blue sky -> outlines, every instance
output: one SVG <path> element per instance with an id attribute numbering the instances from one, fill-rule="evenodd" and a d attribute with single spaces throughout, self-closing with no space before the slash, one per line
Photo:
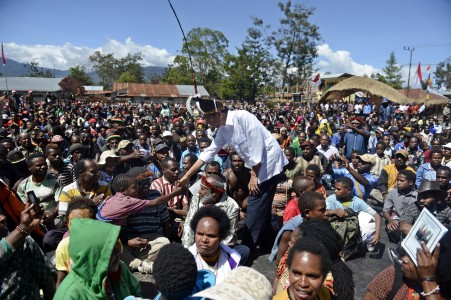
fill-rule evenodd
<path id="1" fill-rule="evenodd" d="M 112 52 L 119 57 L 131 52 L 141 51 L 145 56 L 144 64 L 164 66 L 177 54 L 182 45 L 182 37 L 175 19 L 166 0 L 134 0 L 130 1 L 80 0 L 75 1 L 61 0 L 32 0 L 16 1 L 0 0 L 0 11 L 3 21 L 0 32 L 0 40 L 5 43 L 5 53 L 8 58 L 26 62 L 33 60 L 44 66 L 64 69 L 77 64 L 88 65 L 87 57 L 95 51 Z M 433 66 L 451 55 L 451 0 L 424 1 L 416 0 L 344 0 L 340 1 L 317 0 L 303 2 L 317 9 L 310 21 L 319 26 L 322 37 L 317 64 L 321 72 L 348 72 L 358 75 L 380 71 L 385 65 L 391 51 L 395 52 L 399 64 L 408 65 L 410 52 L 402 50 L 404 46 L 414 47 L 412 63 L 416 67 L 421 60 L 424 73 L 427 63 Z M 281 15 L 277 7 L 277 1 L 269 0 L 172 0 L 186 33 L 194 27 L 208 27 L 223 32 L 228 39 L 231 52 L 242 43 L 253 16 L 259 17 L 275 28 Z"/>

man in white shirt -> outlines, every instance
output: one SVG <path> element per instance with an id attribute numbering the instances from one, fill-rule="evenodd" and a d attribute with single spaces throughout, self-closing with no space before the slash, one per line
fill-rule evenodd
<path id="1" fill-rule="evenodd" d="M 250 235 L 243 239 L 243 243 L 254 249 L 270 221 L 272 201 L 276 190 L 278 176 L 288 162 L 278 143 L 271 134 L 254 115 L 244 110 L 228 111 L 221 101 L 197 98 L 198 106 L 204 114 L 205 121 L 218 129 L 212 144 L 201 153 L 197 162 L 184 175 L 179 181 L 179 185 L 184 186 L 188 183 L 190 177 L 201 168 L 204 163 L 211 161 L 224 145 L 228 144 L 244 160 L 245 164 L 251 168 L 251 178 L 249 184 L 250 193 L 245 223 Z"/>
<path id="2" fill-rule="evenodd" d="M 337 148 L 331 145 L 330 144 L 330 138 L 328 135 L 324 134 L 320 136 L 320 145 L 318 146 L 317 147 L 318 152 L 322 154 L 329 160 L 331 156 L 340 154 Z"/>

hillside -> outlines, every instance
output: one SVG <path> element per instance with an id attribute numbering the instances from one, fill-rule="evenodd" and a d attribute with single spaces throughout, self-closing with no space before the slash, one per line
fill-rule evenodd
<path id="1" fill-rule="evenodd" d="M 25 63 L 18 62 L 14 60 L 6 59 L 6 72 L 8 77 L 20 77 L 25 76 L 28 72 L 28 70 Z M 144 73 L 147 81 L 155 75 L 163 75 L 166 68 L 164 67 L 148 66 L 150 67 L 143 67 Z M 48 70 L 53 74 L 55 78 L 63 78 L 68 76 L 68 70 L 51 69 L 43 67 L 41 68 L 44 72 Z M 99 78 L 95 72 L 91 72 L 87 74 L 95 81 L 93 82 L 98 82 Z M 1 77 L 5 76 L 4 75 L 4 69 L 0 67 L 0 71 Z"/>

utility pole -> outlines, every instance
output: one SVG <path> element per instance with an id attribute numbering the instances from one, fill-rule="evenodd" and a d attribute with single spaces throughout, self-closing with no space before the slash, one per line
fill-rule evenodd
<path id="1" fill-rule="evenodd" d="M 412 52 L 415 51 L 415 48 L 405 47 L 404 45 L 404 50 L 410 51 L 410 55 L 409 68 L 408 78 L 407 91 L 407 97 L 410 89 L 410 76 L 411 68 L 412 56 Z"/>

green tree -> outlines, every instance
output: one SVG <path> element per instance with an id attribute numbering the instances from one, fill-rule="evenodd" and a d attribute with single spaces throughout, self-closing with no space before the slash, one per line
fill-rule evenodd
<path id="1" fill-rule="evenodd" d="M 128 83 L 138 83 L 139 81 L 135 74 L 130 73 L 132 72 L 126 71 L 119 76 L 117 82 Z"/>
<path id="2" fill-rule="evenodd" d="M 401 89 L 402 87 L 403 82 L 401 72 L 401 66 L 398 65 L 396 59 L 394 52 L 391 52 L 389 58 L 386 62 L 386 67 L 382 69 L 385 74 L 386 85 L 387 84 L 396 89 Z"/>
<path id="3" fill-rule="evenodd" d="M 371 78 L 378 81 L 385 83 L 387 82 L 385 76 L 381 74 L 378 71 L 377 73 L 373 73 L 370 75 L 370 79 Z"/>
<path id="4" fill-rule="evenodd" d="M 278 6 L 284 15 L 277 30 L 271 34 L 270 39 L 271 43 L 275 47 L 280 64 L 280 74 L 282 89 L 288 82 L 288 87 L 298 83 L 302 84 L 312 77 L 313 71 L 312 62 L 317 56 L 317 52 L 316 48 L 317 44 L 321 39 L 319 31 L 319 27 L 311 23 L 309 19 L 314 13 L 315 9 L 306 6 L 300 3 L 292 3 L 292 0 L 285 3 L 279 2 Z"/>
<path id="5" fill-rule="evenodd" d="M 169 84 L 184 84 L 189 85 L 193 84 L 192 75 L 192 71 L 189 62 L 188 57 L 179 55 L 175 57 L 173 64 L 170 64 L 163 75 L 162 82 Z"/>
<path id="6" fill-rule="evenodd" d="M 218 86 L 224 75 L 223 64 L 227 54 L 228 40 L 222 32 L 206 28 L 193 28 L 187 35 L 187 40 L 182 46 L 181 55 L 177 55 L 173 65 L 169 66 L 165 75 L 163 81 L 174 84 L 192 84 L 192 72 L 188 57 L 190 52 L 192 60 L 192 65 L 195 75 L 196 83 L 204 86 L 211 95 L 218 96 Z"/>
<path id="7" fill-rule="evenodd" d="M 435 72 L 434 73 L 435 79 L 435 83 L 438 89 L 443 87 L 447 89 L 447 90 L 451 90 L 451 56 L 446 59 L 438 64 Z"/>
<path id="8" fill-rule="evenodd" d="M 29 64 L 25 64 L 26 69 L 27 67 L 28 73 L 24 76 L 27 77 L 37 77 L 50 78 L 54 78 L 54 76 L 50 70 L 49 69 L 45 69 L 41 67 L 39 67 L 39 63 L 37 62 L 30 62 Z"/>
<path id="9" fill-rule="evenodd" d="M 266 38 L 264 34 L 265 27 L 261 19 L 253 18 L 253 27 L 248 29 L 246 38 L 241 47 L 237 49 L 238 55 L 227 55 L 225 60 L 224 69 L 227 75 L 221 85 L 219 94 L 221 98 L 237 98 L 237 99 L 254 101 L 258 95 L 263 93 L 263 87 L 269 84 L 273 77 L 275 61 L 270 53 Z"/>
<path id="10" fill-rule="evenodd" d="M 142 59 L 142 53 L 129 54 L 125 57 L 120 59 L 115 58 L 113 54 L 103 54 L 97 51 L 89 57 L 90 60 L 93 64 L 93 68 L 101 79 L 101 84 L 111 89 L 112 84 L 119 79 L 122 74 L 126 72 L 132 75 L 136 78 L 137 82 L 144 82 L 144 73 L 142 68 L 139 63 Z"/>
<path id="11" fill-rule="evenodd" d="M 69 76 L 80 81 L 83 85 L 88 86 L 93 85 L 94 83 L 91 77 L 86 73 L 86 69 L 84 66 L 78 65 L 77 66 L 69 68 Z"/>

